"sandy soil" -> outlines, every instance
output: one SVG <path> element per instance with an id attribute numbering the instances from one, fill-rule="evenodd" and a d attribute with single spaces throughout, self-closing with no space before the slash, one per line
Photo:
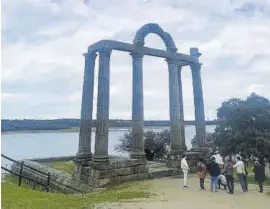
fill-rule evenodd
<path id="1" fill-rule="evenodd" d="M 236 190 L 234 195 L 227 194 L 225 190 L 220 190 L 216 193 L 210 192 L 209 189 L 206 191 L 201 191 L 199 188 L 199 179 L 195 176 L 190 176 L 188 180 L 189 188 L 187 189 L 182 187 L 182 179 L 176 178 L 168 178 L 158 179 L 141 182 L 142 184 L 146 184 L 155 195 L 148 199 L 133 200 L 129 202 L 109 203 L 100 204 L 95 207 L 97 209 L 141 209 L 177 209 L 181 208 L 190 209 L 254 209 L 258 208 L 263 209 L 270 209 L 270 197 L 265 194 L 258 193 L 258 189 L 256 185 L 249 185 L 249 192 L 245 193 L 241 192 L 239 185 L 236 185 Z M 209 181 L 207 178 L 206 183 L 206 188 L 209 188 Z M 265 188 L 265 192 L 270 192 L 270 187 Z"/>

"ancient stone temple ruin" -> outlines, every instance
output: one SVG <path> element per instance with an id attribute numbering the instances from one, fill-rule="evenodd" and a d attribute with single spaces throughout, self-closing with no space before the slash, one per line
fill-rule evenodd
<path id="1" fill-rule="evenodd" d="M 88 47 L 88 52 L 84 54 L 85 62 L 83 89 L 82 97 L 81 118 L 79 141 L 79 147 L 75 162 L 76 162 L 77 168 L 73 175 L 76 180 L 86 182 L 94 187 L 100 186 L 115 182 L 132 179 L 140 179 L 147 178 L 148 173 L 147 164 L 144 151 L 144 112 L 143 103 L 144 99 L 143 92 L 143 59 L 146 55 L 164 58 L 168 64 L 169 82 L 169 106 L 171 138 L 171 149 L 167 164 L 168 166 L 178 168 L 180 156 L 186 151 L 185 138 L 183 101 L 182 90 L 181 72 L 183 66 L 190 66 L 192 74 L 195 111 L 196 129 L 197 142 L 196 155 L 207 148 L 203 147 L 205 139 L 205 119 L 201 75 L 201 65 L 199 61 L 200 54 L 197 48 L 190 48 L 190 55 L 178 53 L 176 46 L 170 34 L 166 32 L 157 24 L 150 23 L 143 26 L 137 31 L 132 44 L 111 40 L 102 40 Z M 110 97 L 110 57 L 113 50 L 117 50 L 129 52 L 132 60 L 133 83 L 132 98 L 132 135 L 133 149 L 129 159 L 125 158 L 111 158 L 108 154 L 109 111 Z M 97 121 L 95 140 L 95 150 L 93 155 L 91 152 L 91 141 L 93 101 L 94 83 L 94 74 L 95 62 L 97 54 L 99 55 L 97 111 L 96 117 Z M 145 37 L 150 33 L 157 34 L 163 41 L 167 50 L 162 50 L 145 47 Z"/>

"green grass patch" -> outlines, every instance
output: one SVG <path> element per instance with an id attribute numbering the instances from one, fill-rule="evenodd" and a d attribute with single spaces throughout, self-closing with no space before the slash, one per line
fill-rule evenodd
<path id="1" fill-rule="evenodd" d="M 115 187 L 110 187 L 102 191 L 89 194 L 83 194 L 71 195 L 56 193 L 49 193 L 30 189 L 27 185 L 23 184 L 21 188 L 17 186 L 18 180 L 17 182 L 15 178 L 9 177 L 4 179 L 6 180 L 1 183 L 2 189 L 2 208 L 5 209 L 91 209 L 96 204 L 104 202 L 115 202 L 133 199 L 136 198 L 148 198 L 151 194 L 146 187 L 141 184 L 136 182 L 125 184 L 120 185 Z"/>
<path id="2" fill-rule="evenodd" d="M 62 160 L 64 161 L 54 161 L 48 164 L 49 167 L 59 170 L 63 171 L 67 173 L 72 174 L 76 165 L 74 163 L 72 160 L 68 161 Z M 110 161 L 115 161 L 120 159 L 124 157 L 114 156 L 108 156 L 110 157 Z"/>
<path id="3" fill-rule="evenodd" d="M 73 161 L 53 161 L 55 162 L 51 162 L 48 166 L 58 170 L 60 170 L 70 174 L 72 174 L 73 170 L 74 172 L 75 165 Z"/>
<path id="4" fill-rule="evenodd" d="M 255 166 L 251 163 L 249 167 L 247 167 L 248 175 L 247 180 L 249 185 L 250 184 L 257 184 L 257 182 L 255 180 L 255 176 L 253 172 L 253 167 Z M 237 175 L 236 169 L 234 169 L 234 174 L 235 182 L 239 183 Z M 264 185 L 269 186 L 270 186 L 270 179 L 266 179 L 264 183 Z"/>
<path id="5" fill-rule="evenodd" d="M 247 178 L 248 185 L 249 184 L 258 184 L 255 180 L 255 176 L 253 175 L 249 175 Z M 264 182 L 265 187 L 266 186 L 270 186 L 270 179 L 266 179 Z M 234 175 L 235 182 L 238 183 L 239 183 L 239 181 L 237 175 Z"/>

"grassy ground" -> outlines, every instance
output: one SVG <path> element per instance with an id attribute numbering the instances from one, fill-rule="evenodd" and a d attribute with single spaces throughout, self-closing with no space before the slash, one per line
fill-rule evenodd
<path id="1" fill-rule="evenodd" d="M 151 194 L 145 187 L 138 183 L 123 184 L 119 186 L 106 188 L 104 191 L 88 194 L 68 195 L 56 193 L 49 193 L 30 189 L 27 185 L 23 184 L 21 188 L 17 186 L 17 179 L 8 177 L 7 176 L 1 184 L 2 188 L 2 208 L 5 209 L 91 209 L 95 204 L 105 202 L 117 202 L 137 198 L 147 198 L 151 196 Z"/>
<path id="2" fill-rule="evenodd" d="M 51 162 L 48 166 L 56 169 L 59 170 L 63 171 L 67 173 L 72 174 L 72 173 L 74 169 L 75 165 L 73 161 L 54 161 L 56 162 Z"/>
<path id="3" fill-rule="evenodd" d="M 49 164 L 49 166 L 58 170 L 60 170 L 66 172 L 70 174 L 72 174 L 73 170 L 74 170 L 75 164 L 74 165 L 73 161 L 59 161 L 57 162 L 53 162 Z M 248 174 L 249 172 L 248 179 L 248 183 L 251 184 L 257 184 L 257 182 L 255 182 L 254 175 L 253 170 L 252 172 L 253 167 L 252 164 L 249 168 L 248 166 Z M 264 182 L 264 185 L 266 185 L 270 186 L 270 179 Z M 236 173 L 236 169 L 234 173 L 235 181 L 238 182 L 237 174 Z"/>
<path id="4" fill-rule="evenodd" d="M 247 169 L 248 173 L 248 177 L 247 178 L 248 184 L 257 184 L 256 180 L 255 182 L 255 177 L 253 171 L 253 164 L 251 164 Z M 236 182 L 238 182 L 238 176 L 237 178 L 236 168 L 234 171 L 234 177 Z M 264 185 L 269 186 L 270 186 L 270 179 L 267 179 L 264 183 Z"/>
<path id="5" fill-rule="evenodd" d="M 55 161 L 48 164 L 48 166 L 56 169 L 59 170 L 63 171 L 67 173 L 72 174 L 73 170 L 74 170 L 75 166 L 74 162 L 71 160 L 69 161 Z M 115 160 L 120 157 L 118 156 L 109 156 L 110 158 L 110 160 Z"/>

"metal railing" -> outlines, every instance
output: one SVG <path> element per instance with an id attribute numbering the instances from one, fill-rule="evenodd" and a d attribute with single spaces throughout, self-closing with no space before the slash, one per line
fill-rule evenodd
<path id="1" fill-rule="evenodd" d="M 21 186 L 22 182 L 22 179 L 25 179 L 33 183 L 33 189 L 35 189 L 36 185 L 37 184 L 42 186 L 47 190 L 45 191 L 49 192 L 50 186 L 50 172 L 48 173 L 46 173 L 28 165 L 24 164 L 24 161 L 17 161 L 11 158 L 10 158 L 3 154 L 0 156 L 9 161 L 10 161 L 15 164 L 20 168 L 19 171 L 19 172 L 12 171 L 12 169 L 9 169 L 8 166 L 4 167 L 1 163 L 1 169 L 13 175 L 18 177 L 18 186 Z M 46 179 L 46 183 L 31 178 L 27 176 L 23 175 L 23 170 L 26 168 L 33 172 L 34 174 L 34 172 Z"/>

